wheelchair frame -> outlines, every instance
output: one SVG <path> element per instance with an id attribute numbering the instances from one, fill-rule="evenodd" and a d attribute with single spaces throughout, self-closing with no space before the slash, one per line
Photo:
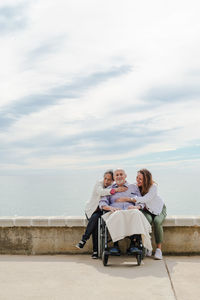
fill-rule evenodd
<path id="1" fill-rule="evenodd" d="M 112 254 L 109 250 L 108 243 L 109 243 L 113 240 L 111 239 L 109 239 L 109 233 L 105 222 L 101 216 L 98 221 L 98 257 L 102 259 L 102 262 L 104 266 L 107 266 L 108 262 L 108 259 L 110 255 L 112 256 L 116 256 L 116 254 Z M 138 251 L 135 252 L 128 255 L 136 256 L 137 264 L 140 265 L 145 255 L 145 249 L 142 244 L 142 241 L 141 244 L 142 246 L 139 247 Z"/>

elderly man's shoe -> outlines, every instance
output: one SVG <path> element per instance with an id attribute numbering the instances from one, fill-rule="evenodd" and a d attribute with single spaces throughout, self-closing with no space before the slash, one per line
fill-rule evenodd
<path id="1" fill-rule="evenodd" d="M 127 249 L 127 253 L 128 255 L 133 254 L 142 254 L 142 250 L 139 248 L 137 246 L 133 241 L 130 245 L 131 246 Z"/>
<path id="2" fill-rule="evenodd" d="M 119 256 L 121 253 L 120 249 L 118 248 L 120 247 L 115 247 L 117 246 L 110 248 L 109 251 L 110 254 L 113 255 Z"/>
<path id="3" fill-rule="evenodd" d="M 133 246 L 127 249 L 127 254 L 131 254 L 138 253 L 140 251 L 137 247 Z"/>

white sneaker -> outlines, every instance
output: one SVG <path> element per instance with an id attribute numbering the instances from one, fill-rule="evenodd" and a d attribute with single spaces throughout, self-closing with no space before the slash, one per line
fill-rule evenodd
<path id="1" fill-rule="evenodd" d="M 147 257 L 151 257 L 152 255 L 152 251 L 147 249 L 146 254 Z"/>
<path id="2" fill-rule="evenodd" d="M 154 259 L 158 260 L 162 260 L 162 252 L 158 247 L 155 252 Z"/>

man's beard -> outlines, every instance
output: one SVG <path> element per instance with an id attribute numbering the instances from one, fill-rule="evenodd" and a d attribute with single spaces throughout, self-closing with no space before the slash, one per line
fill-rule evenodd
<path id="1" fill-rule="evenodd" d="M 124 180 L 122 179 L 120 180 L 118 180 L 117 182 L 118 186 L 120 184 L 124 184 Z"/>

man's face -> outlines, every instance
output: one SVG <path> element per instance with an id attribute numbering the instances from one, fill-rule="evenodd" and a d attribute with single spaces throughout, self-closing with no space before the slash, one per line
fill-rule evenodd
<path id="1" fill-rule="evenodd" d="M 114 173 L 114 179 L 118 186 L 122 186 L 126 181 L 126 175 L 124 171 L 125 170 L 116 170 Z"/>
<path id="2" fill-rule="evenodd" d="M 111 174 L 107 173 L 109 174 L 105 174 L 104 177 L 104 187 L 107 187 L 111 185 L 113 181 L 112 178 Z"/>

